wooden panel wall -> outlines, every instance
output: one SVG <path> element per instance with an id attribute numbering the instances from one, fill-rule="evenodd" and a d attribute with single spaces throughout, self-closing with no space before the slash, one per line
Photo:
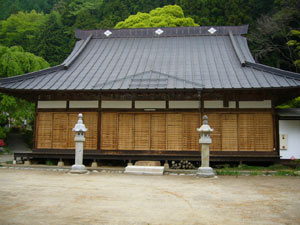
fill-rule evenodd
<path id="1" fill-rule="evenodd" d="M 39 112 L 37 118 L 37 148 L 40 149 L 46 148 L 61 149 L 75 149 L 75 145 L 74 138 L 75 134 L 72 130 L 78 120 L 78 113 L 56 112 Z M 90 150 L 97 149 L 97 136 L 98 112 L 83 112 L 83 120 L 85 124 L 88 129 L 85 136 L 86 140 L 84 144 L 84 149 L 88 149 Z"/>
<path id="2" fill-rule="evenodd" d="M 167 150 L 183 150 L 183 115 L 181 114 L 167 114 Z"/>
<path id="3" fill-rule="evenodd" d="M 256 113 L 254 116 L 254 125 L 253 125 L 255 129 L 255 150 L 258 151 L 273 151 L 273 119 L 271 114 L 262 114 Z"/>
<path id="4" fill-rule="evenodd" d="M 98 119 L 98 113 L 96 112 L 85 112 L 87 113 L 83 113 L 83 117 L 84 123 L 86 126 L 88 130 L 85 135 L 86 140 L 84 143 L 84 148 L 87 149 L 92 150 L 96 150 L 97 148 L 97 143 Z"/>
<path id="5" fill-rule="evenodd" d="M 68 149 L 75 149 L 75 143 L 74 139 L 75 135 L 75 131 L 74 133 L 72 130 L 73 129 L 75 124 L 77 123 L 78 119 L 78 114 L 76 113 L 71 113 L 69 114 L 68 129 Z"/>
<path id="6" fill-rule="evenodd" d="M 254 151 L 255 149 L 255 138 L 254 119 L 254 115 L 252 114 L 240 114 L 239 116 L 238 114 L 239 120 L 238 134 L 239 136 L 239 150 L 242 151 Z"/>
<path id="7" fill-rule="evenodd" d="M 210 149 L 213 151 L 273 151 L 273 122 L 272 113 L 264 113 L 208 113 L 208 123 L 214 130 L 211 136 L 212 138 L 212 144 Z"/>
<path id="8" fill-rule="evenodd" d="M 53 143 L 52 147 L 55 149 L 66 149 L 68 146 L 68 114 L 64 113 L 54 113 L 53 118 L 53 134 L 52 143 Z"/>
<path id="9" fill-rule="evenodd" d="M 53 125 L 52 123 L 53 117 L 52 119 L 53 114 L 51 113 L 38 113 L 37 120 L 37 129 L 36 134 L 37 148 L 44 148 L 51 149 L 52 147 L 52 129 Z"/>
<path id="10" fill-rule="evenodd" d="M 151 150 L 165 150 L 166 148 L 166 114 L 152 114 L 151 117 Z"/>
<path id="11" fill-rule="evenodd" d="M 200 125 L 199 113 L 188 113 L 184 112 L 172 113 L 139 113 L 103 112 L 101 115 L 101 130 L 100 135 L 97 139 L 98 131 L 98 112 L 83 112 L 83 118 L 84 122 L 88 129 L 86 136 L 85 149 L 97 149 L 97 142 L 100 137 L 100 149 L 107 150 L 154 150 L 163 151 L 167 150 L 172 151 L 198 151 L 200 147 L 199 142 L 199 134 L 196 130 Z M 271 112 L 266 112 L 248 113 L 244 112 L 238 113 L 211 112 L 207 113 L 209 125 L 215 130 L 211 135 L 213 142 L 210 149 L 213 151 L 273 151 L 274 144 L 273 137 L 273 118 Z M 78 119 L 78 113 L 70 112 L 39 112 L 37 118 L 36 140 L 38 149 L 74 149 L 74 132 L 71 131 Z"/>
<path id="12" fill-rule="evenodd" d="M 106 150 L 184 150 L 199 150 L 199 134 L 196 130 L 199 126 L 199 117 L 198 113 L 114 113 L 102 112 L 101 129 L 101 149 Z M 116 121 L 115 117 L 118 117 L 118 121 Z"/>
<path id="13" fill-rule="evenodd" d="M 116 113 L 102 113 L 101 116 L 101 148 L 103 149 L 110 150 L 117 149 L 118 147 L 118 122 L 118 114 Z"/>
<path id="14" fill-rule="evenodd" d="M 222 131 L 221 126 L 221 114 L 213 113 L 209 113 L 205 114 L 208 116 L 208 123 L 214 130 L 212 134 L 211 133 L 212 143 L 210 146 L 211 151 L 220 151 L 222 148 L 222 140 L 221 135 Z"/>
<path id="15" fill-rule="evenodd" d="M 265 113 L 255 113 L 251 114 L 239 114 L 239 143 L 240 141 L 239 149 L 242 151 L 273 151 L 273 119 L 271 114 Z"/>
<path id="16" fill-rule="evenodd" d="M 235 114 L 223 114 L 221 117 L 221 128 L 222 134 L 221 132 L 222 144 L 222 151 L 237 151 L 238 149 L 237 130 L 237 115 Z"/>
<path id="17" fill-rule="evenodd" d="M 135 115 L 134 128 L 134 144 L 135 150 L 149 150 L 150 148 L 150 114 L 137 114 Z"/>
<path id="18" fill-rule="evenodd" d="M 134 150 L 134 114 L 128 114 L 122 113 L 124 114 L 119 114 L 118 134 L 118 149 L 127 150 Z"/>
<path id="19" fill-rule="evenodd" d="M 196 129 L 200 127 L 200 118 L 198 114 L 192 113 L 184 113 L 183 116 L 183 149 L 186 150 L 195 150 L 200 149 L 199 140 L 199 134 Z"/>

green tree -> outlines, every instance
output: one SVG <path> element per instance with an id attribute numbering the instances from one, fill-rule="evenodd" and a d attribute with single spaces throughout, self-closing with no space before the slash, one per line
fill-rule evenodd
<path id="1" fill-rule="evenodd" d="M 16 47 L 7 48 L 9 47 L 0 46 L 0 77 L 8 77 L 38 70 L 43 69 L 49 67 L 49 64 L 45 60 L 30 53 L 26 52 L 20 47 Z M 0 115 L 0 138 L 5 138 L 7 130 L 4 126 L 8 121 L 8 115 L 13 126 L 17 126 L 23 123 L 23 120 L 27 120 L 29 124 L 33 119 L 34 105 L 24 100 L 16 98 L 0 93 L 0 106 L 1 110 Z"/>
<path id="2" fill-rule="evenodd" d="M 46 15 L 45 23 L 41 25 L 39 29 L 40 31 L 36 38 L 36 42 L 37 44 L 34 50 L 34 53 L 42 57 L 53 66 L 62 63 L 69 54 L 74 44 L 75 40 L 72 35 L 66 33 L 64 27 L 62 23 L 60 14 L 56 12 L 52 12 L 51 14 Z"/>
<path id="3" fill-rule="evenodd" d="M 0 3 L 0 20 L 4 20 L 8 18 L 11 14 L 15 14 L 19 12 L 20 11 L 26 11 L 28 12 L 34 10 L 38 12 L 50 13 L 50 12 L 53 7 L 58 1 L 59 0 L 1 0 Z"/>
<path id="4" fill-rule="evenodd" d="M 24 52 L 23 48 L 19 46 L 15 46 L 8 48 L 9 47 L 0 46 L 0 78 L 13 76 L 30 72 L 49 67 L 49 65 L 43 58 L 36 56 L 33 54 L 28 52 Z"/>
<path id="5" fill-rule="evenodd" d="M 255 20 L 261 16 L 261 15 L 266 14 L 271 11 L 274 5 L 274 0 L 263 0 L 265 1 L 257 0 L 176 0 L 176 4 L 181 6 L 186 16 L 192 17 L 196 23 L 203 25 L 220 25 L 218 26 L 230 25 L 253 24 Z"/>
<path id="6" fill-rule="evenodd" d="M 70 33 L 72 33 L 74 28 L 79 28 L 78 26 L 79 24 L 80 28 L 86 29 L 82 24 L 83 24 L 89 28 L 89 27 L 96 28 L 96 25 L 99 21 L 97 17 L 98 11 L 98 9 L 102 3 L 103 0 L 62 0 L 57 4 L 55 5 L 54 10 L 55 11 L 59 12 L 61 16 L 63 25 L 70 30 Z M 88 23 L 92 23 L 88 25 L 87 26 Z M 94 22 L 97 21 L 97 23 Z"/>
<path id="7" fill-rule="evenodd" d="M 80 11 L 79 11 L 77 15 L 76 16 L 75 24 L 73 25 L 74 29 L 94 29 L 98 28 L 98 24 L 99 22 L 95 13 L 94 12 L 96 11 L 89 9 L 85 9 Z"/>
<path id="8" fill-rule="evenodd" d="M 20 12 L 16 14 L 11 15 L 8 19 L 0 22 L 0 44 L 7 46 L 14 46 L 16 45 L 21 46 L 27 51 L 31 52 L 34 48 L 36 44 L 36 36 L 39 31 L 39 27 L 45 22 L 45 17 L 43 13 L 38 13 L 34 10 L 29 13 Z"/>
<path id="9" fill-rule="evenodd" d="M 278 106 L 276 107 L 280 109 L 291 108 L 300 108 L 300 97 L 298 97 L 296 98 L 291 100 L 284 104 Z"/>
<path id="10" fill-rule="evenodd" d="M 158 27 L 168 27 L 191 26 L 198 26 L 200 25 L 196 24 L 192 18 L 185 18 L 184 15 L 183 11 L 180 6 L 174 5 L 168 5 L 170 6 L 165 6 L 162 8 L 157 8 L 153 10 L 148 13 L 140 13 L 140 12 L 135 15 L 130 16 L 124 21 L 119 22 L 115 27 L 116 28 L 135 28 Z"/>
<path id="11" fill-rule="evenodd" d="M 100 21 L 98 26 L 102 28 L 112 28 L 119 22 L 124 20 L 131 15 L 137 14 L 139 12 L 148 12 L 158 7 L 162 7 L 166 5 L 175 4 L 175 0 L 103 0 L 103 4 L 99 5 L 98 12 L 98 20 Z"/>
<path id="12" fill-rule="evenodd" d="M 256 60 L 264 64 L 283 69 L 293 71 L 298 71 L 294 63 L 297 58 L 297 53 L 294 51 L 293 46 L 285 44 L 290 40 L 290 35 L 291 30 L 300 30 L 300 13 L 299 15 L 300 7 L 300 1 L 296 0 L 276 0 L 275 14 L 264 16 L 258 19 L 254 29 L 252 29 L 248 37 L 248 38 L 252 52 Z"/>
<path id="13" fill-rule="evenodd" d="M 295 66 L 300 69 L 300 31 L 298 30 L 292 30 L 290 34 L 290 35 L 293 39 L 288 41 L 287 44 L 289 46 L 293 48 L 297 57 L 294 61 Z"/>

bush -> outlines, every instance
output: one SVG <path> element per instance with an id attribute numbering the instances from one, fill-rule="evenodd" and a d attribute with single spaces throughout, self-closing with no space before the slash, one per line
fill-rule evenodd
<path id="1" fill-rule="evenodd" d="M 34 140 L 33 131 L 29 130 L 25 130 L 23 133 L 23 137 L 24 141 L 28 146 L 29 148 L 33 148 L 34 142 Z"/>
<path id="2" fill-rule="evenodd" d="M 54 160 L 46 160 L 46 163 L 44 164 L 49 165 L 54 165 L 56 164 L 52 161 Z"/>
<path id="3" fill-rule="evenodd" d="M 2 127 L 0 127 L 0 139 L 5 140 L 7 135 L 7 129 Z"/>

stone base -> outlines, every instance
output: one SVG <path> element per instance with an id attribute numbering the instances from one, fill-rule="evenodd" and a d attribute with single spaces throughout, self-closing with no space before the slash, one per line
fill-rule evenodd
<path id="1" fill-rule="evenodd" d="M 64 162 L 63 161 L 59 161 L 57 165 L 59 167 L 63 167 L 64 166 Z"/>
<path id="2" fill-rule="evenodd" d="M 31 161 L 29 160 L 28 160 L 24 162 L 24 165 L 28 165 L 26 166 L 31 165 Z"/>
<path id="3" fill-rule="evenodd" d="M 91 167 L 92 168 L 97 168 L 98 167 L 98 163 L 96 162 L 92 162 Z"/>
<path id="4" fill-rule="evenodd" d="M 137 161 L 135 164 L 135 166 L 161 166 L 161 165 L 160 161 Z"/>
<path id="5" fill-rule="evenodd" d="M 210 167 L 199 167 L 197 172 L 197 176 L 200 177 L 207 178 L 214 177 L 215 175 L 215 174 L 214 170 Z"/>
<path id="6" fill-rule="evenodd" d="M 164 169 L 164 167 L 160 166 L 127 166 L 124 173 L 128 174 L 143 175 L 163 175 Z"/>
<path id="7" fill-rule="evenodd" d="M 164 169 L 169 169 L 169 164 L 168 163 L 164 163 Z"/>
<path id="8" fill-rule="evenodd" d="M 70 173 L 75 174 L 83 174 L 88 173 L 88 169 L 87 171 L 84 165 L 75 165 L 77 164 L 73 165 L 71 171 L 70 169 Z"/>

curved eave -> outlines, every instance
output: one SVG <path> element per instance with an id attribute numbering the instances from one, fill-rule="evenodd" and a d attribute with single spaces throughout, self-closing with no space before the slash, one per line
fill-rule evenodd
<path id="1" fill-rule="evenodd" d="M 1 85 L 5 85 L 17 82 L 21 82 L 23 81 L 32 79 L 47 75 L 50 76 L 55 73 L 59 71 L 68 69 L 71 65 L 78 57 L 83 51 L 89 42 L 92 38 L 92 35 L 89 35 L 87 39 L 82 42 L 80 42 L 80 45 L 75 45 L 75 47 L 69 56 L 62 64 L 45 69 L 37 71 L 11 77 L 5 78 L 0 79 L 0 87 L 1 89 Z"/>

